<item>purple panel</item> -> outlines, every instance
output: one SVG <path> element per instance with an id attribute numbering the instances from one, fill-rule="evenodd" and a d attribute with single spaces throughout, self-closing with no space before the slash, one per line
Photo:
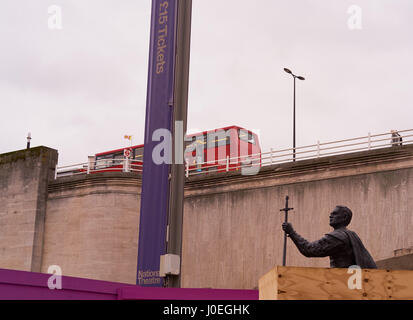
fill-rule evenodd
<path id="1" fill-rule="evenodd" d="M 130 287 L 125 287 L 120 289 L 119 294 L 119 299 L 126 300 L 258 300 L 259 294 L 257 290 L 242 290 L 220 289 L 197 289 L 175 288 L 144 288 L 147 290 L 136 290 L 136 288 Z"/>
<path id="2" fill-rule="evenodd" d="M 16 299 L 23 300 L 30 299 L 47 300 L 51 299 L 56 300 L 69 300 L 73 299 L 80 300 L 114 300 L 118 299 L 118 288 L 132 285 L 110 282 L 62 276 L 62 289 L 56 289 L 52 290 L 48 288 L 48 280 L 52 274 L 47 274 L 12 270 L 0 269 L 0 300 L 11 299 Z"/>
<path id="3" fill-rule="evenodd" d="M 150 288 L 120 283 L 62 276 L 62 289 L 49 289 L 47 283 L 52 274 L 46 274 L 12 270 L 0 269 L 0 300 L 94 300 L 115 300 L 119 299 L 126 300 L 258 300 L 258 290 L 203 289 L 156 288 Z"/>
<path id="4" fill-rule="evenodd" d="M 137 284 L 144 286 L 162 286 L 163 281 L 159 274 L 160 255 L 164 254 L 166 250 L 166 230 L 168 207 L 169 185 L 169 164 L 156 165 L 152 159 L 152 153 L 155 146 L 161 142 L 152 141 L 153 132 L 158 129 L 168 129 L 171 133 L 174 72 L 175 54 L 175 36 L 176 0 L 152 0 L 152 9 L 148 83 L 146 114 L 143 169 L 139 237 Z"/>

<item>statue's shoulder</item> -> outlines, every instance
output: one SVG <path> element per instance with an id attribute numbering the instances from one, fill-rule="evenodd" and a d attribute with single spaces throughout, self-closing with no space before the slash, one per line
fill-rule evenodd
<path id="1" fill-rule="evenodd" d="M 340 240 L 344 242 L 346 242 L 348 241 L 348 237 L 347 232 L 350 230 L 344 229 L 337 229 L 327 234 L 326 235 L 326 236 L 330 236 Z"/>

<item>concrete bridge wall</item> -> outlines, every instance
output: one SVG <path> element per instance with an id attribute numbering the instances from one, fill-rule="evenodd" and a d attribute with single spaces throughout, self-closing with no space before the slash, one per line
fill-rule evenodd
<path id="1" fill-rule="evenodd" d="M 336 204 L 348 205 L 353 210 L 353 220 L 349 227 L 357 232 L 375 259 L 379 260 L 391 257 L 394 250 L 413 246 L 413 238 L 409 234 L 413 221 L 412 211 L 413 201 L 413 147 L 404 146 L 265 167 L 257 176 L 242 176 L 238 173 L 218 174 L 188 179 L 186 184 L 183 239 L 182 287 L 248 289 L 257 288 L 259 277 L 282 262 L 283 234 L 281 228 L 284 216 L 279 210 L 284 204 L 286 195 L 290 195 L 290 203 L 295 209 L 290 215 L 290 220 L 297 232 L 310 240 L 315 240 L 331 230 L 328 224 L 328 214 Z M 42 249 L 41 272 L 47 272 L 48 266 L 54 264 L 61 266 L 64 275 L 135 284 L 139 222 L 140 176 L 129 173 L 100 173 L 86 176 L 60 178 L 47 184 L 47 204 L 44 225 L 44 241 Z M 289 240 L 287 264 L 291 266 L 304 266 L 321 267 L 329 265 L 328 258 L 303 258 Z M 7 266 L 12 269 L 27 270 L 19 256 L 27 253 L 14 253 L 15 261 Z M 5 250 L 12 250 L 5 239 L 0 245 Z M 18 223 L 14 220 L 7 220 L 8 228 Z M 4 266 L 4 255 L 0 259 L 0 267 Z M 2 201 L 10 201 L 10 197 L 3 197 Z"/>
<path id="2" fill-rule="evenodd" d="M 27 150 L 21 150 L 0 155 L 0 268 L 16 269 L 26 271 L 40 272 L 44 239 L 44 228 L 48 191 L 48 184 L 53 178 L 58 155 L 56 150 L 44 147 L 38 147 Z"/>
<path id="3" fill-rule="evenodd" d="M 43 253 L 43 262 L 41 272 L 47 272 L 48 265 L 58 265 L 62 267 L 63 274 L 77 277 L 136 284 L 136 278 L 140 207 L 140 193 L 141 179 L 135 174 L 106 172 L 72 177 L 60 178 L 49 185 L 49 190 L 47 206 L 47 214 L 45 222 L 45 243 Z"/>

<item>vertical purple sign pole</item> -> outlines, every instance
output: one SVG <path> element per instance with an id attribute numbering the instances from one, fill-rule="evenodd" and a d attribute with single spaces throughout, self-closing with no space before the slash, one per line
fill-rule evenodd
<path id="1" fill-rule="evenodd" d="M 149 286 L 156 287 L 163 286 L 163 278 L 159 277 L 160 256 L 166 253 L 166 228 L 168 216 L 169 179 L 170 165 L 172 157 L 165 148 L 159 155 L 165 158 L 166 163 L 156 163 L 153 157 L 159 148 L 154 148 L 159 144 L 164 143 L 172 153 L 172 141 L 155 141 L 163 139 L 153 136 L 155 131 L 162 129 L 172 132 L 174 77 L 174 68 L 176 47 L 175 36 L 177 9 L 177 0 L 152 0 L 152 7 L 149 63 L 145 132 L 141 201 L 140 216 L 137 284 L 141 286 Z M 164 139 L 171 139 L 166 134 Z"/>

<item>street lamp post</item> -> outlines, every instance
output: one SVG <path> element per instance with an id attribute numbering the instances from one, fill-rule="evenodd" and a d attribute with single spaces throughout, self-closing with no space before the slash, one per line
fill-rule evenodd
<path id="1" fill-rule="evenodd" d="M 296 115 L 295 109 L 297 108 L 295 107 L 296 101 L 296 78 L 298 78 L 300 80 L 305 80 L 305 78 L 301 76 L 298 76 L 292 73 L 292 71 L 286 68 L 284 68 L 284 71 L 287 73 L 291 74 L 293 77 L 294 88 L 293 95 L 293 160 L 295 163 L 296 157 L 296 132 L 295 128 L 296 118 L 295 113 Z"/>

